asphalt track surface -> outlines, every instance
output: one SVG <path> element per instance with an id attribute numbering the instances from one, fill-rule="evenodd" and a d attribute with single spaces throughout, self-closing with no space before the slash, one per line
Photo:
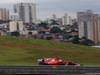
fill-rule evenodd
<path id="1" fill-rule="evenodd" d="M 37 65 L 39 66 L 35 65 L 31 65 L 33 66 L 28 65 L 24 66 L 26 65 L 0 65 L 0 74 L 26 74 L 41 75 L 100 75 L 100 67 L 98 66 L 63 66 L 65 65 L 60 66 L 58 65 L 59 66 L 55 65 L 57 66 L 53 65 Z"/>

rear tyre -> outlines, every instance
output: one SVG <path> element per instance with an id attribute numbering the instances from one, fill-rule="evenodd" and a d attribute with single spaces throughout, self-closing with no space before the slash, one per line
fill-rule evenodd
<path id="1" fill-rule="evenodd" d="M 45 65 L 44 62 L 40 62 L 39 65 Z"/>

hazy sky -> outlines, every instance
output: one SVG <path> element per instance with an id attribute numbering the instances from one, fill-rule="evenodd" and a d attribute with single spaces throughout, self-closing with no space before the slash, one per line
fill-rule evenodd
<path id="1" fill-rule="evenodd" d="M 13 5 L 17 3 L 23 2 L 34 3 L 38 6 L 36 6 L 37 8 L 37 18 L 43 19 L 48 18 L 50 18 L 52 14 L 56 14 L 58 18 L 59 16 L 61 18 L 65 13 L 69 13 L 67 14 L 73 17 L 71 18 L 76 18 L 77 14 L 76 13 L 80 11 L 86 11 L 87 9 L 91 9 L 94 13 L 98 13 L 99 15 L 100 11 L 100 0 L 0 0 L 0 8 L 6 8 L 10 10 L 10 14 L 11 13 L 13 12 Z"/>

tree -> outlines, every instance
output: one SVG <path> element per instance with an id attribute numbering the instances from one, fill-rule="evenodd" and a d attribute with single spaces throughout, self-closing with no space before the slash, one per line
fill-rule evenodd
<path id="1" fill-rule="evenodd" d="M 54 25 L 60 25 L 54 20 L 53 19 L 51 24 Z"/>
<path id="2" fill-rule="evenodd" d="M 74 37 L 71 35 L 64 35 L 64 38 L 68 39 Z"/>
<path id="3" fill-rule="evenodd" d="M 74 37 L 72 41 L 72 43 L 77 44 L 79 44 L 79 38 L 78 37 Z"/>
<path id="4" fill-rule="evenodd" d="M 73 29 L 72 28 L 71 32 L 79 32 L 77 31 Z"/>
<path id="5" fill-rule="evenodd" d="M 57 27 L 53 27 L 53 29 L 52 27 L 50 33 L 60 33 L 61 31 L 61 29 Z"/>
<path id="6" fill-rule="evenodd" d="M 44 27 L 46 29 L 48 29 L 48 25 L 47 27 L 48 23 L 46 22 L 42 22 L 38 25 Z"/>
<path id="7" fill-rule="evenodd" d="M 71 28 L 78 28 L 78 25 L 76 21 L 74 24 L 73 22 L 73 26 L 72 24 Z"/>
<path id="8" fill-rule="evenodd" d="M 17 31 L 13 31 L 15 32 L 11 32 L 11 36 L 16 36 L 17 37 L 21 34 Z"/>
<path id="9" fill-rule="evenodd" d="M 91 46 L 95 44 L 94 41 L 91 40 L 86 38 L 87 37 L 82 37 L 80 41 L 80 44 L 83 45 Z"/>
<path id="10" fill-rule="evenodd" d="M 53 37 L 46 37 L 47 40 L 49 40 L 53 39 Z"/>
<path id="11" fill-rule="evenodd" d="M 43 34 L 44 34 L 45 36 L 46 32 L 47 31 L 41 31 L 38 33 Z"/>
<path id="12" fill-rule="evenodd" d="M 61 33 L 63 34 L 67 34 L 69 33 L 65 31 L 67 30 L 62 30 Z"/>

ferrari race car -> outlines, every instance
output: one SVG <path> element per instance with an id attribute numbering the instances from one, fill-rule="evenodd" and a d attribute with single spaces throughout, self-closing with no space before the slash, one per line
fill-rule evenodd
<path id="1" fill-rule="evenodd" d="M 64 61 L 58 58 L 45 58 L 43 59 L 39 59 L 37 60 L 39 65 L 66 65 L 66 66 L 70 65 L 79 66 L 83 66 L 73 61 L 69 62 L 71 61 Z"/>

